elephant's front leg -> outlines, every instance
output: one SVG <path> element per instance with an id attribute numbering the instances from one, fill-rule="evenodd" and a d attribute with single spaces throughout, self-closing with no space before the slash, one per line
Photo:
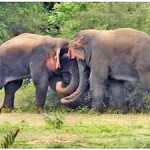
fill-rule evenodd
<path id="1" fill-rule="evenodd" d="M 92 109 L 99 111 L 103 111 L 103 102 L 105 90 L 105 81 L 107 80 L 108 74 L 108 69 L 107 67 L 105 68 L 101 68 L 101 70 L 99 71 L 92 69 L 91 68 L 90 80 L 90 84 L 92 100 Z"/>
<path id="2" fill-rule="evenodd" d="M 14 81 L 7 83 L 4 87 L 5 94 L 4 101 L 2 108 L 7 108 L 11 110 L 14 109 L 14 102 L 15 92 L 20 88 L 22 84 L 22 80 L 17 80 L 15 81 Z"/>
<path id="3" fill-rule="evenodd" d="M 40 67 L 36 65 L 32 64 L 31 65 L 31 77 L 35 86 L 36 92 L 36 97 L 35 99 L 37 103 L 37 113 L 42 113 L 44 109 L 44 105 L 46 100 L 46 96 L 48 88 L 48 73 L 45 67 L 44 66 L 42 67 L 43 66 Z"/>
<path id="4" fill-rule="evenodd" d="M 38 84 L 40 83 L 36 84 L 35 82 L 36 91 L 36 95 L 37 109 L 37 113 L 43 113 L 44 105 L 46 100 L 46 96 L 48 88 L 48 87 L 47 83 L 43 84 L 43 83 Z"/>

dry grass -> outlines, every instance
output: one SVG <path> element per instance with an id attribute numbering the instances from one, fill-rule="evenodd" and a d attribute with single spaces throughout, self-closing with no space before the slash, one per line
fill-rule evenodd
<path id="1" fill-rule="evenodd" d="M 43 118 L 43 115 L 36 114 L 32 113 L 33 114 L 29 113 L 2 113 L 0 116 L 0 124 L 4 122 L 7 122 L 15 124 L 19 123 L 24 120 L 26 122 L 30 124 L 30 125 L 34 125 L 39 126 L 37 125 L 42 125 L 46 124 Z"/>
<path id="2" fill-rule="evenodd" d="M 146 124 L 150 124 L 150 115 L 146 114 L 129 114 L 125 115 L 119 114 L 104 114 L 100 115 L 90 114 L 83 114 L 73 113 L 69 113 L 67 114 L 62 114 L 64 119 L 67 124 L 76 124 L 82 121 L 83 123 L 91 125 L 95 123 L 96 124 L 103 122 L 104 123 L 119 124 L 121 125 L 137 123 L 142 124 L 140 123 Z M 28 113 L 2 113 L 0 116 L 0 124 L 6 121 L 15 124 L 13 123 L 18 123 L 22 121 L 23 120 L 31 125 L 36 125 L 36 126 L 40 125 L 44 125 L 46 124 L 42 114 Z M 54 115 L 52 112 L 50 115 Z"/>
<path id="3" fill-rule="evenodd" d="M 100 115 L 90 114 L 86 114 L 70 113 L 71 114 L 67 114 L 63 115 L 66 123 L 69 124 L 76 124 L 82 121 L 84 125 L 85 124 L 92 125 L 95 123 L 96 124 L 103 122 L 104 123 L 118 124 L 123 125 L 129 124 L 127 125 L 134 123 L 141 123 L 150 124 L 150 115 L 146 114 L 130 114 L 126 115 L 118 114 L 104 114 Z M 43 114 L 27 113 L 2 113 L 0 116 L 0 124 L 7 121 L 8 122 L 13 123 L 13 124 L 21 122 L 23 120 L 31 125 L 44 125 L 46 124 L 44 118 L 43 119 Z M 53 116 L 53 113 L 52 114 Z"/>

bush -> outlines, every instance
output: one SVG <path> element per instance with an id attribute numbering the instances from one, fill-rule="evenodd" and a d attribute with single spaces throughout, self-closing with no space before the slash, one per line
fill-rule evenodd
<path id="1" fill-rule="evenodd" d="M 63 128 L 62 127 L 64 123 L 62 118 L 63 117 L 59 115 L 61 114 L 55 114 L 54 116 L 50 116 L 50 114 L 45 113 L 44 115 L 44 119 L 48 125 L 49 125 L 57 129 Z"/>

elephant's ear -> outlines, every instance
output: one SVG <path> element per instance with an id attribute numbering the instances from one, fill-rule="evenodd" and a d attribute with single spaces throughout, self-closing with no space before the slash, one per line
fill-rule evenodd
<path id="1" fill-rule="evenodd" d="M 60 48 L 57 48 L 56 51 L 56 57 L 55 55 L 56 63 L 56 69 L 61 68 L 60 63 Z"/>
<path id="2" fill-rule="evenodd" d="M 72 50 L 68 53 L 70 53 L 69 56 L 70 54 L 70 58 L 74 59 L 75 58 L 84 60 L 85 58 L 85 52 L 82 50 Z"/>
<path id="3" fill-rule="evenodd" d="M 77 43 L 79 47 L 82 47 L 83 48 L 85 44 L 85 37 L 81 37 L 78 39 L 78 43 Z M 85 53 L 83 49 L 79 51 L 78 52 L 79 58 L 83 60 L 85 59 Z"/>
<path id="4" fill-rule="evenodd" d="M 68 54 L 70 57 L 70 58 L 74 59 L 75 58 L 84 60 L 85 58 L 85 53 L 83 49 L 85 43 L 84 38 L 85 37 L 79 37 L 81 38 L 76 38 L 70 42 L 70 46 L 69 49 Z"/>
<path id="5" fill-rule="evenodd" d="M 77 41 L 78 43 L 79 44 L 83 46 L 85 43 L 85 37 L 80 37 L 80 39 L 79 37 Z"/>
<path id="6" fill-rule="evenodd" d="M 46 67 L 50 70 L 55 70 L 59 68 L 60 68 L 60 62 L 59 58 L 60 52 L 60 48 L 55 49 L 57 50 L 53 50 L 53 51 L 46 54 L 45 63 Z"/>

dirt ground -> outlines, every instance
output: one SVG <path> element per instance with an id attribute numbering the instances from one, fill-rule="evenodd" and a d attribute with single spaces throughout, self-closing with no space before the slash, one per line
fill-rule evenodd
<path id="1" fill-rule="evenodd" d="M 150 114 L 130 114 L 126 115 L 118 114 L 91 114 L 69 113 L 65 113 L 61 114 L 63 118 L 64 127 L 60 129 L 53 128 L 49 128 L 44 118 L 44 114 L 26 113 L 2 113 L 0 116 L 0 141 L 9 131 L 13 131 L 16 128 L 20 127 L 20 131 L 14 143 L 13 148 L 107 148 L 127 148 L 131 147 L 138 148 L 144 147 L 149 148 L 150 146 L 149 138 L 150 132 Z M 50 113 L 49 116 L 54 116 L 54 113 Z"/>
<path id="2" fill-rule="evenodd" d="M 146 114 L 130 114 L 126 115 L 118 114 L 106 114 L 98 115 L 92 114 L 94 115 L 88 114 L 71 114 L 67 113 L 69 114 L 62 114 L 63 118 L 64 118 L 66 123 L 70 124 L 74 124 L 79 122 L 82 121 L 89 124 L 94 122 L 98 123 L 99 122 L 113 123 L 120 124 L 129 124 L 133 122 L 137 122 L 142 123 L 140 122 L 146 123 L 150 122 L 150 115 Z M 0 115 L 0 124 L 4 122 L 6 122 L 13 123 L 13 124 L 21 122 L 23 120 L 32 125 L 43 125 L 46 123 L 44 119 L 43 114 L 27 113 L 3 113 L 1 114 Z M 51 115 L 50 113 L 49 115 Z M 53 116 L 53 113 L 52 114 Z"/>

